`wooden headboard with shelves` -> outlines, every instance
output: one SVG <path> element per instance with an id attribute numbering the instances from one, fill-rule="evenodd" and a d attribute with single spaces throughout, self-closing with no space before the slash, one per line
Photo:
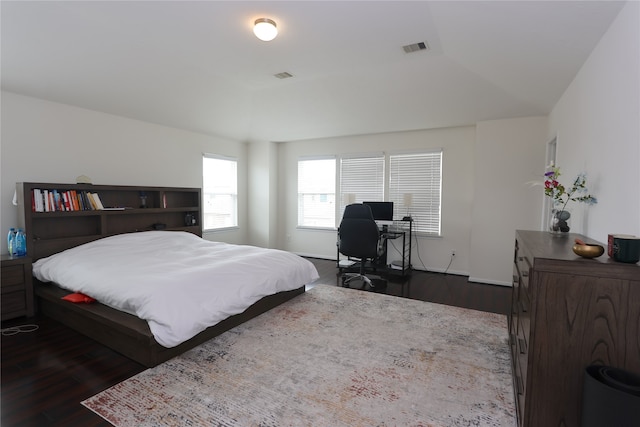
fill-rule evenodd
<path id="1" fill-rule="evenodd" d="M 117 234 L 158 229 L 187 231 L 202 237 L 201 188 L 130 186 L 120 186 L 80 184 L 32 183 L 17 183 L 19 226 L 24 229 L 27 237 L 27 254 L 35 260 L 92 241 Z M 92 209 L 86 201 L 87 193 L 96 193 L 104 207 L 118 209 Z M 68 201 L 64 206 L 46 203 L 43 199 L 52 200 L 56 192 L 64 203 L 65 195 Z M 36 197 L 44 202 L 36 204 Z M 144 195 L 144 204 L 140 197 Z"/>
<path id="2" fill-rule="evenodd" d="M 27 252 L 33 261 L 91 241 L 118 234 L 152 230 L 155 225 L 162 224 L 164 230 L 185 231 L 202 236 L 201 188 L 90 185 L 86 184 L 18 183 L 19 225 L 25 229 L 27 237 Z M 34 280 L 38 311 L 124 355 L 148 367 L 152 367 L 202 343 L 304 292 L 305 286 L 264 297 L 249 307 L 242 313 L 231 316 L 208 328 L 178 346 L 166 348 L 158 344 L 150 330 L 147 321 L 104 305 L 99 302 L 92 304 L 72 304 L 61 299 L 70 291 Z M 76 200 L 73 208 L 61 210 L 34 206 L 34 197 L 41 197 L 44 191 L 68 192 L 66 197 L 84 197 L 86 192 L 97 193 L 103 207 L 126 208 L 113 210 L 80 209 L 80 200 Z M 141 207 L 141 195 L 145 196 L 145 208 Z"/>

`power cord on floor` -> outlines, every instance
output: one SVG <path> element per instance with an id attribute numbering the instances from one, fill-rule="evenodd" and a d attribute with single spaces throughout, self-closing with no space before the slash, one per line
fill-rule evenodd
<path id="1" fill-rule="evenodd" d="M 34 324 L 25 324 L 27 325 L 22 325 L 11 327 L 5 328 L 0 330 L 3 336 L 10 336 L 15 335 L 19 333 L 27 333 L 32 332 L 38 330 L 39 326 Z"/>
<path id="2" fill-rule="evenodd" d="M 455 256 L 455 253 L 452 252 L 451 257 L 449 263 L 444 272 L 445 276 L 447 274 L 450 267 Z"/>
<path id="3" fill-rule="evenodd" d="M 413 236 L 412 242 L 415 246 L 416 250 L 415 252 L 417 257 L 421 264 L 424 271 L 427 271 L 427 268 L 424 262 L 421 257 L 420 250 L 420 248 L 416 226 L 413 226 L 414 238 Z M 413 222 L 416 223 L 416 219 L 412 219 Z M 412 248 L 413 250 L 413 245 Z"/>

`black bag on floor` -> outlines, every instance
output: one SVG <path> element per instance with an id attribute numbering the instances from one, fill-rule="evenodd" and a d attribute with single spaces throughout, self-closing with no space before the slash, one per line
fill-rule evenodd
<path id="1" fill-rule="evenodd" d="M 640 376 L 612 367 L 593 365 L 586 368 L 583 392 L 582 411 L 582 427 L 640 427 Z"/>

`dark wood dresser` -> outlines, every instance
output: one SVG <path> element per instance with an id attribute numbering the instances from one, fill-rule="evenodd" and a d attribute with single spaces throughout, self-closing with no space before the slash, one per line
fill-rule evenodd
<path id="1" fill-rule="evenodd" d="M 34 297 L 32 279 L 32 259 L 29 257 L 11 257 L 7 255 L 2 255 L 1 262 L 0 284 L 1 294 L 1 320 L 5 320 L 22 316 L 30 317 L 34 315 Z"/>
<path id="2" fill-rule="evenodd" d="M 640 265 L 615 262 L 605 254 L 597 259 L 583 259 L 572 252 L 573 240 L 578 237 L 589 243 L 598 243 L 582 235 L 574 234 L 558 238 L 547 232 L 518 230 L 515 243 L 512 308 L 509 323 L 510 341 L 514 378 L 514 386 L 519 427 L 557 426 L 576 427 L 581 425 L 582 395 L 585 368 L 592 364 L 611 366 L 640 374 Z"/>

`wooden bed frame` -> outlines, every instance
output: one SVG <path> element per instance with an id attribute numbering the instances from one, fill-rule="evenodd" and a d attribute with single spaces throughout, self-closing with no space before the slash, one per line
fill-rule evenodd
<path id="1" fill-rule="evenodd" d="M 27 250 L 33 261 L 91 241 L 112 235 L 157 229 L 188 231 L 202 237 L 201 189 L 197 188 L 118 186 L 77 184 L 18 183 L 19 224 L 25 231 L 28 239 Z M 173 348 L 166 348 L 156 342 L 146 321 L 99 303 L 87 304 L 74 304 L 60 299 L 70 292 L 51 284 L 42 283 L 34 279 L 37 308 L 43 314 L 54 319 L 147 367 L 152 367 L 188 350 L 304 292 L 305 284 L 296 289 L 268 296 L 256 302 L 242 313 L 232 316 L 209 328 L 187 341 Z M 116 210 L 78 210 L 34 212 L 33 194 L 41 194 L 43 190 L 76 193 L 90 192 L 98 194 L 104 206 L 127 208 Z M 141 194 L 145 196 L 145 208 L 140 208 Z"/>
<path id="2" fill-rule="evenodd" d="M 87 304 L 74 304 L 60 299 L 70 292 L 51 284 L 36 282 L 35 292 L 38 298 L 38 308 L 42 314 L 48 316 L 147 367 L 152 367 L 172 358 L 234 327 L 239 325 L 304 292 L 306 286 L 290 291 L 282 292 L 265 297 L 246 309 L 243 313 L 232 316 L 209 328 L 187 341 L 175 347 L 167 348 L 157 343 L 150 330 L 147 322 L 127 313 L 121 312 L 99 303 Z"/>

